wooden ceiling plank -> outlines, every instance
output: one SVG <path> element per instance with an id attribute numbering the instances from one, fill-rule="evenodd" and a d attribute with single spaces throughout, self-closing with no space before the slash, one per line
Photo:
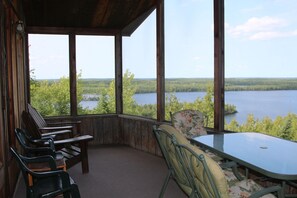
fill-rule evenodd
<path id="1" fill-rule="evenodd" d="M 108 0 L 99 0 L 97 4 L 96 9 L 95 8 L 96 12 L 94 14 L 91 24 L 92 27 L 97 27 L 101 26 L 101 25 L 104 20 L 106 14 L 108 10 L 110 1 Z"/>

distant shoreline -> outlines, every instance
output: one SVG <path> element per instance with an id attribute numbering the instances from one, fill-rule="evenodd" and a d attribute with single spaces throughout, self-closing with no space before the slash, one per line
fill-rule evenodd
<path id="1" fill-rule="evenodd" d="M 225 78 L 225 91 L 251 91 L 286 90 L 297 90 L 297 77 L 295 78 L 289 77 L 291 78 Z M 169 78 L 165 80 L 165 88 L 166 92 L 189 92 L 206 91 L 209 87 L 213 85 L 213 78 Z M 109 87 L 109 85 L 113 79 L 108 78 L 100 79 L 89 79 L 79 79 L 79 83 L 82 85 L 83 94 L 100 94 L 102 89 L 105 89 Z M 136 93 L 152 93 L 156 92 L 156 80 L 151 78 L 143 79 L 145 78 L 136 78 L 132 80 L 132 84 L 136 89 Z M 50 84 L 58 81 L 57 79 L 49 79 L 47 80 Z M 38 81 L 44 81 L 46 80 L 35 80 Z"/>

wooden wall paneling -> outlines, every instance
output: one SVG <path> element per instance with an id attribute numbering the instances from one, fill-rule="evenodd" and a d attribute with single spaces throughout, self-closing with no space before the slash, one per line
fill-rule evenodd
<path id="1" fill-rule="evenodd" d="M 114 144 L 123 144 L 142 151 L 148 152 L 155 155 L 161 156 L 161 153 L 155 137 L 152 130 L 152 126 L 157 123 L 155 120 L 140 118 L 135 116 L 117 115 L 82 115 L 74 119 L 77 120 L 81 120 L 82 135 L 85 134 L 94 135 L 94 140 L 89 145 Z M 64 119 L 62 118 L 47 118 L 47 121 L 54 122 L 61 121 Z M 68 120 L 69 118 L 65 116 L 64 120 Z"/>
<path id="2" fill-rule="evenodd" d="M 131 119 L 126 119 L 127 124 L 129 125 L 128 130 L 129 130 L 128 132 L 130 133 L 129 146 L 133 147 L 134 149 L 135 147 L 135 132 L 134 134 L 135 128 L 135 120 Z"/>
<path id="3" fill-rule="evenodd" d="M 105 118 L 103 121 L 104 132 L 103 141 L 104 144 L 112 144 L 113 142 L 113 131 L 115 127 L 117 127 L 113 119 L 108 117 L 109 118 Z"/>
<path id="4" fill-rule="evenodd" d="M 13 76 L 12 68 L 13 62 L 13 53 L 15 52 L 15 48 L 13 44 L 12 26 L 11 23 L 13 20 L 11 16 L 12 11 L 10 10 L 12 9 L 7 9 L 6 24 L 5 31 L 6 29 L 6 62 L 6 74 L 5 78 L 6 84 L 6 104 L 7 114 L 8 120 L 7 118 L 8 126 L 8 132 L 12 132 L 14 128 L 14 121 L 13 123 L 14 118 L 13 97 L 13 84 L 12 80 Z M 8 136 L 9 140 L 8 145 L 12 142 L 10 138 L 12 137 L 9 133 Z"/>
<path id="5" fill-rule="evenodd" d="M 26 82 L 25 57 L 25 53 L 24 47 L 25 49 L 24 41 L 25 43 L 24 33 L 20 33 L 16 34 L 16 47 L 17 61 L 15 73 L 16 73 L 17 85 L 17 89 L 14 91 L 18 93 L 15 106 L 15 125 L 18 127 L 22 126 L 21 125 L 21 112 L 25 109 L 26 103 L 26 95 L 25 93 L 26 87 L 25 80 Z"/>
<path id="6" fill-rule="evenodd" d="M 159 156 L 163 155 L 161 153 L 161 151 L 158 144 L 155 136 L 153 132 L 153 124 L 156 124 L 154 123 L 151 125 L 150 126 L 149 132 L 150 130 L 149 137 L 149 152 Z"/>
<path id="7" fill-rule="evenodd" d="M 122 130 L 123 138 L 123 144 L 128 145 L 129 145 L 130 135 L 128 126 L 130 125 L 128 124 L 127 123 L 126 121 L 123 117 L 119 117 L 121 130 Z"/>
<path id="8" fill-rule="evenodd" d="M 3 1 L 0 1 L 0 79 L 0 92 L 1 96 L 0 101 L 0 108 L 1 106 L 0 113 L 0 197 L 7 197 L 6 195 L 8 190 L 7 186 L 4 184 L 8 183 L 7 177 L 6 158 L 6 146 L 5 146 L 7 142 L 6 136 L 7 132 L 7 124 L 5 120 L 6 114 L 6 60 L 6 33 L 5 29 L 6 25 L 5 26 L 6 21 L 5 19 L 6 13 L 6 9 L 5 11 Z"/>
<path id="9" fill-rule="evenodd" d="M 135 121 L 135 126 L 132 128 L 134 128 L 133 135 L 134 133 L 135 148 L 139 150 L 142 150 L 142 137 L 143 131 L 141 130 L 141 126 L 143 123 L 143 121 Z"/>
<path id="10" fill-rule="evenodd" d="M 142 142 L 141 146 L 141 150 L 148 152 L 149 150 L 149 130 L 150 126 L 149 128 L 150 124 L 148 123 L 143 121 L 141 124 L 140 128 L 141 134 L 141 138 Z"/>
<path id="11" fill-rule="evenodd" d="M 94 140 L 88 143 L 91 145 L 98 141 L 98 137 L 96 133 L 94 133 L 96 130 L 97 125 L 95 124 L 97 123 L 95 118 L 93 117 L 87 117 L 89 118 L 84 118 L 80 120 L 81 122 L 81 127 L 80 125 L 81 131 L 79 131 L 80 135 L 92 135 L 94 138 Z"/>
<path id="12" fill-rule="evenodd" d="M 103 130 L 104 132 L 103 119 L 97 119 L 93 118 L 95 123 L 93 133 L 94 137 L 94 141 L 96 141 L 93 143 L 99 144 L 103 144 L 104 137 Z"/>
<path id="13" fill-rule="evenodd" d="M 120 121 L 118 116 L 117 116 L 115 117 L 114 118 L 114 123 L 115 127 L 114 125 L 113 136 L 113 142 L 116 144 L 122 144 L 123 142 L 122 138 L 123 139 L 122 131 L 120 127 Z"/>

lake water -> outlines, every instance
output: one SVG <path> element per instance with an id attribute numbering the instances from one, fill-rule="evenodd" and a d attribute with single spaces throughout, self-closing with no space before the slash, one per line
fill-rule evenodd
<path id="1" fill-rule="evenodd" d="M 225 92 L 225 104 L 232 104 L 236 106 L 238 113 L 231 115 L 226 116 L 226 121 L 229 123 L 232 119 L 236 119 L 239 123 L 243 123 L 246 121 L 248 114 L 253 114 L 256 118 L 261 119 L 267 116 L 274 119 L 278 116 L 285 116 L 289 113 L 297 113 L 297 90 L 279 90 L 275 91 L 231 91 Z M 206 92 L 177 92 L 175 94 L 179 101 L 184 102 L 192 102 L 198 97 L 203 98 Z M 137 103 L 142 105 L 147 104 L 156 104 L 156 93 L 146 93 L 144 94 L 136 94 L 134 97 Z M 83 101 L 82 103 L 83 107 L 94 108 L 98 101 Z"/>

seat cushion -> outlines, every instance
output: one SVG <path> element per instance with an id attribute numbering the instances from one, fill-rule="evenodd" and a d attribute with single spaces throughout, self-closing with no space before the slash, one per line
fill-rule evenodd
<path id="1" fill-rule="evenodd" d="M 230 182 L 231 186 L 229 186 L 229 192 L 230 198 L 247 198 L 255 192 L 259 191 L 260 190 L 264 188 L 253 180 L 249 179 L 244 179 L 246 180 L 239 181 L 235 183 L 231 183 Z M 272 194 L 268 194 L 261 197 L 262 198 L 275 198 L 277 197 Z"/>

